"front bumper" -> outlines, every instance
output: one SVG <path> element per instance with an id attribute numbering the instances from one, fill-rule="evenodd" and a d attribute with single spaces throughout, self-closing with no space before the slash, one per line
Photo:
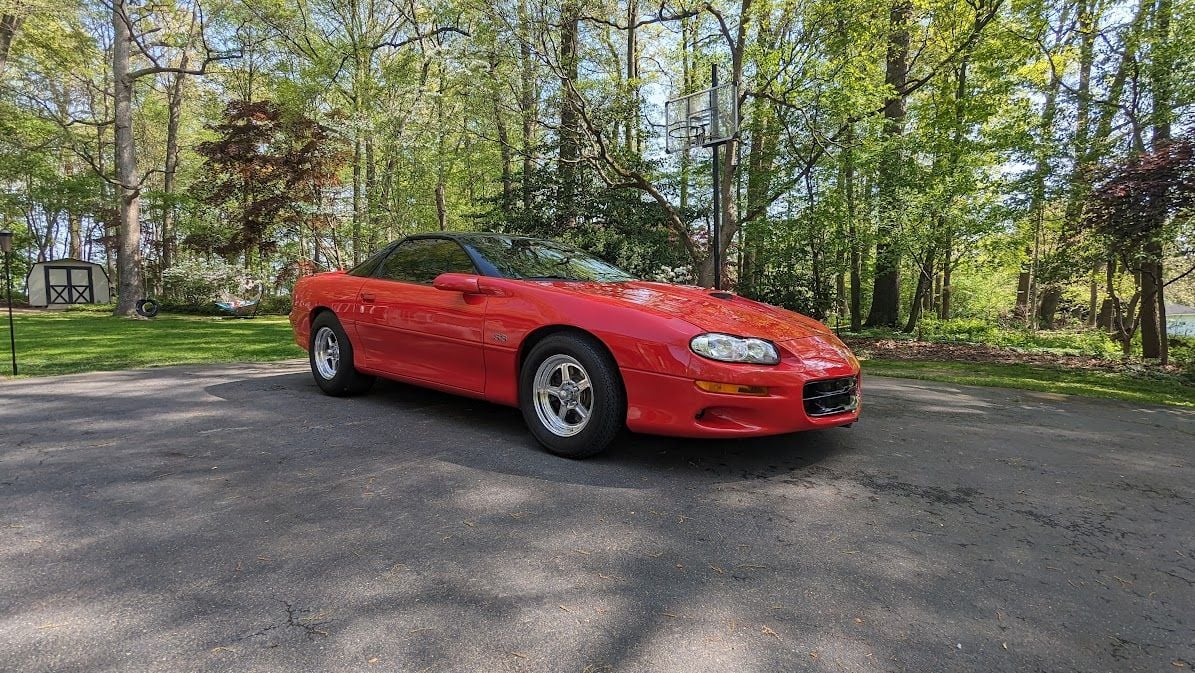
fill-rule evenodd
<path id="1" fill-rule="evenodd" d="M 624 369 L 622 373 L 628 397 L 627 427 L 636 432 L 684 437 L 739 437 L 762 436 L 847 425 L 858 420 L 860 409 L 860 371 L 858 361 L 839 344 L 816 337 L 781 344 L 783 361 L 777 366 L 756 366 L 719 363 L 695 357 L 689 368 L 691 375 L 683 376 Z M 854 406 L 840 413 L 813 415 L 807 412 L 806 396 L 817 392 L 820 386 L 812 386 L 807 393 L 806 383 L 854 378 Z M 761 396 L 709 392 L 696 387 L 697 380 L 767 387 L 767 394 Z"/>

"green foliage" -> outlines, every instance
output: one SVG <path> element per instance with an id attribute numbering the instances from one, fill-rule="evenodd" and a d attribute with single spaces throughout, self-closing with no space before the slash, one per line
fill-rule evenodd
<path id="1" fill-rule="evenodd" d="M 1195 408 L 1195 385 L 1177 376 L 1127 372 L 1105 372 L 1021 364 L 895 360 L 865 360 L 863 364 L 864 375 L 891 376 L 960 384 L 1012 388 L 1046 393 L 1074 395 L 1128 401 L 1141 404 L 1160 404 Z"/>
<path id="2" fill-rule="evenodd" d="M 486 229 L 563 240 L 588 250 L 638 277 L 652 279 L 666 278 L 683 282 L 692 278 L 692 271 L 685 268 L 689 261 L 665 222 L 665 213 L 654 204 L 645 201 L 638 193 L 626 190 L 609 190 L 592 180 L 581 182 L 575 196 L 578 211 L 582 214 L 569 226 L 562 228 L 556 223 L 557 213 L 553 197 L 559 187 L 556 171 L 541 169 L 524 178 L 530 181 L 533 207 L 529 210 L 518 209 L 508 213 L 496 208 L 482 219 Z"/>
<path id="3" fill-rule="evenodd" d="M 1103 332 L 1096 330 L 1029 330 L 1022 327 L 1003 327 L 982 319 L 956 319 L 943 321 L 929 318 L 921 323 L 922 337 L 932 341 L 978 343 L 996 346 L 1051 352 L 1062 354 L 1084 355 L 1102 357 L 1118 357 L 1121 348 Z"/>
<path id="4" fill-rule="evenodd" d="M 976 318 L 941 320 L 931 318 L 922 320 L 917 334 L 907 334 L 884 329 L 868 329 L 853 335 L 911 340 L 916 339 L 933 342 L 969 344 L 978 344 L 1031 352 L 1044 352 L 1062 355 L 1076 355 L 1114 359 L 1121 359 L 1121 347 L 1104 332 L 1091 329 L 1059 330 L 1029 330 L 1022 325 L 1008 324 L 1002 325 L 989 320 Z"/>

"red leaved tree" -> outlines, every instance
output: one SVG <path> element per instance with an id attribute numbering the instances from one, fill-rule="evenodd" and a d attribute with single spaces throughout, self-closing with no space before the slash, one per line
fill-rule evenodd
<path id="1" fill-rule="evenodd" d="M 1158 321 L 1157 329 L 1148 332 L 1157 335 L 1158 343 L 1143 343 L 1143 355 L 1166 361 L 1166 331 L 1164 307 L 1164 257 L 1168 245 L 1182 238 L 1180 228 L 1190 221 L 1195 209 L 1195 142 L 1188 136 L 1164 143 L 1155 150 L 1135 155 L 1111 169 L 1095 187 L 1090 197 L 1084 221 L 1085 227 L 1105 241 L 1109 255 L 1106 290 L 1113 306 L 1111 332 L 1127 356 L 1131 351 L 1131 343 L 1144 315 Z M 1122 271 L 1131 274 L 1133 291 L 1126 300 L 1117 287 L 1117 264 Z M 1156 311 L 1141 310 L 1148 302 L 1157 307 Z"/>

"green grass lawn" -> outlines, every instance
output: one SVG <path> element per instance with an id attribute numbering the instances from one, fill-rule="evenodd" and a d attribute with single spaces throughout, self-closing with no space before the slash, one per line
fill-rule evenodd
<path id="1" fill-rule="evenodd" d="M 898 377 L 972 385 L 1014 388 L 1053 393 L 1078 395 L 1143 403 L 1195 407 L 1195 386 L 1185 385 L 1176 376 L 1150 377 L 1128 373 L 1119 373 L 1023 364 L 897 360 L 864 360 L 863 365 L 864 374 Z"/>
<path id="2" fill-rule="evenodd" d="M 112 317 L 109 306 L 103 314 L 94 309 L 14 315 L 19 372 L 23 376 L 53 375 L 90 371 L 215 362 L 266 361 L 302 357 L 304 352 L 293 343 L 290 324 L 285 316 L 264 316 L 251 319 L 223 319 L 205 316 L 162 315 L 152 320 L 134 320 Z M 0 372 L 8 372 L 8 325 L 6 319 L 0 321 Z"/>

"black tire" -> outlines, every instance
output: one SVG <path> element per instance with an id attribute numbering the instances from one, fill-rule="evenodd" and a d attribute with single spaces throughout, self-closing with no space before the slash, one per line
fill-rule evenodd
<path id="1" fill-rule="evenodd" d="M 324 393 L 331 396 L 347 396 L 367 392 L 375 382 L 375 377 L 358 372 L 353 365 L 353 347 L 338 319 L 330 312 L 325 312 L 317 316 L 312 325 L 309 346 L 309 362 L 313 376 L 317 384 Z M 338 349 L 338 354 L 335 366 L 331 366 L 325 361 L 322 372 L 317 360 L 317 343 L 322 337 L 325 330 L 330 332 Z"/>
<path id="2" fill-rule="evenodd" d="M 135 307 L 136 313 L 144 317 L 151 318 L 156 317 L 160 309 L 158 302 L 152 299 L 145 298 L 137 301 Z"/>
<path id="3" fill-rule="evenodd" d="M 595 455 L 605 450 L 624 428 L 626 412 L 625 390 L 615 362 L 602 345 L 591 337 L 579 334 L 561 333 L 548 336 L 534 346 L 525 358 L 520 372 L 519 403 L 526 423 L 533 436 L 550 452 L 567 458 L 583 458 Z M 576 433 L 565 436 L 554 430 L 541 418 L 537 401 L 536 378 L 542 365 L 549 371 L 556 362 L 571 368 L 578 364 L 582 369 L 579 376 L 588 379 L 588 397 L 583 389 L 572 402 L 573 393 L 567 394 L 574 407 L 589 402 L 588 419 Z M 565 431 L 569 431 L 567 418 L 579 419 L 575 412 L 566 412 L 561 418 Z M 561 408 L 563 397 L 549 396 L 558 403 L 554 406 L 548 406 L 547 411 Z M 551 387 L 563 388 L 563 383 Z"/>

